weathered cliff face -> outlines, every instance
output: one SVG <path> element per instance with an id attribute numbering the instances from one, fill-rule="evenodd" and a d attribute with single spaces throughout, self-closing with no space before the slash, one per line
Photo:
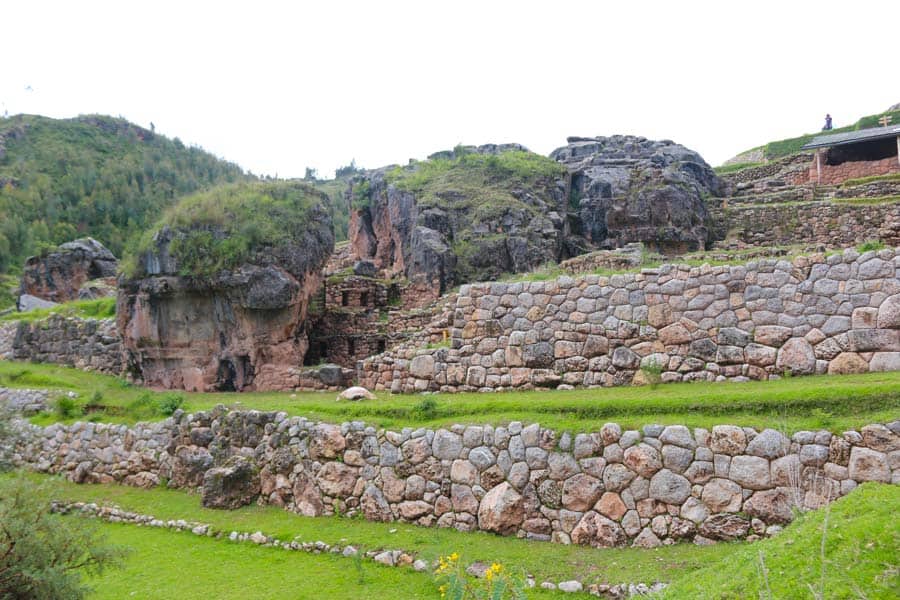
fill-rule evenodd
<path id="1" fill-rule="evenodd" d="M 92 238 L 84 238 L 60 245 L 58 251 L 42 256 L 34 256 L 27 259 L 21 279 L 20 294 L 33 296 L 55 302 L 63 302 L 78 299 L 79 291 L 86 282 L 97 279 L 115 277 L 118 263 L 116 257 L 98 241 Z"/>
<path id="2" fill-rule="evenodd" d="M 709 217 L 704 198 L 721 195 L 724 185 L 698 154 L 672 142 L 626 136 L 604 138 L 569 138 L 569 144 L 550 155 L 557 165 L 514 144 L 467 147 L 462 157 L 451 151 L 430 156 L 428 162 L 369 171 L 352 183 L 350 194 L 357 209 L 351 212 L 349 235 L 354 254 L 395 275 L 402 274 L 436 296 L 459 283 L 497 279 L 506 273 L 524 272 L 599 248 L 615 248 L 639 241 L 658 251 L 674 254 L 704 248 L 709 236 Z"/>
<path id="3" fill-rule="evenodd" d="M 581 233 L 597 247 L 616 248 L 630 242 L 642 242 L 664 253 L 675 254 L 704 248 L 708 238 L 708 214 L 704 198 L 723 195 L 723 184 L 699 154 L 671 141 L 654 141 L 632 136 L 613 136 L 592 138 L 568 137 L 568 145 L 554 151 L 550 156 L 565 165 L 570 173 L 569 197 L 582 227 Z"/>
<path id="4" fill-rule="evenodd" d="M 577 253 L 567 239 L 569 233 L 563 173 L 547 160 L 530 153 L 518 144 L 492 145 L 466 149 L 470 153 L 446 172 L 436 175 L 420 188 L 405 186 L 395 167 L 370 171 L 353 183 L 350 194 L 358 196 L 361 186 L 366 192 L 365 204 L 351 213 L 349 236 L 356 256 L 373 261 L 377 267 L 395 275 L 404 274 L 413 284 L 432 291 L 434 298 L 460 282 L 497 278 L 506 273 L 527 271 L 548 262 L 555 262 Z M 493 160 L 504 160 L 509 152 L 547 163 L 525 176 L 519 176 Z M 436 160 L 456 160 L 460 158 L 451 151 L 431 156 Z M 414 165 L 403 170 L 404 175 L 421 167 Z M 545 171 L 548 163 L 551 171 L 549 177 Z"/>
<path id="5" fill-rule="evenodd" d="M 333 247 L 333 234 L 328 213 L 321 204 L 308 210 L 306 231 L 301 235 L 294 234 L 282 247 L 259 247 L 243 265 L 208 277 L 186 277 L 179 274 L 179 265 L 173 247 L 185 232 L 164 227 L 156 235 L 152 249 L 142 257 L 144 277 L 121 279 L 117 310 L 118 326 L 123 338 L 128 369 L 149 385 L 198 391 L 287 390 L 299 386 L 299 373 L 308 345 L 305 329 L 305 320 L 310 299 L 322 283 L 321 271 Z"/>

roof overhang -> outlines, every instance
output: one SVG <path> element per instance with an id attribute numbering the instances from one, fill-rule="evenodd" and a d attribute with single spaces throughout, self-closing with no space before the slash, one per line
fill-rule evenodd
<path id="1" fill-rule="evenodd" d="M 886 126 L 888 127 L 873 128 L 855 131 L 834 134 L 817 136 L 800 148 L 804 150 L 844 145 L 864 142 L 893 137 L 900 137 L 900 125 Z"/>

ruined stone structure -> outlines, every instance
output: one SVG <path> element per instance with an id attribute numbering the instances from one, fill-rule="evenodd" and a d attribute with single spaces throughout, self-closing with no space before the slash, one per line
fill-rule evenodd
<path id="1" fill-rule="evenodd" d="M 22 432 L 13 458 L 16 463 L 42 472 L 59 473 L 76 482 L 117 482 L 149 488 L 166 478 L 170 487 L 201 490 L 204 506 L 235 507 L 256 501 L 279 506 L 302 515 L 359 514 L 373 521 L 399 521 L 601 547 L 624 546 L 655 547 L 668 540 L 733 540 L 773 532 L 793 519 L 795 509 L 816 508 L 847 493 L 863 481 L 900 482 L 900 421 L 836 435 L 826 431 L 801 431 L 788 438 L 778 431 L 719 425 L 710 430 L 673 425 L 624 431 L 612 422 L 595 432 L 573 435 L 515 422 L 504 427 L 455 425 L 449 429 L 377 430 L 360 422 L 338 424 L 316 423 L 282 413 L 228 412 L 223 408 L 187 415 L 179 411 L 166 421 L 129 426 L 86 423 L 40 427 L 20 422 Z"/>
<path id="2" fill-rule="evenodd" d="M 59 303 L 78 299 L 82 286 L 91 280 L 115 278 L 118 263 L 114 255 L 98 241 L 91 238 L 85 238 L 63 244 L 55 251 L 45 255 L 31 257 L 26 261 L 22 275 L 19 293 Z M 110 286 L 94 286 L 105 289 Z"/>
<path id="3" fill-rule="evenodd" d="M 303 362 L 308 366 L 328 362 L 355 369 L 357 361 L 382 352 L 393 345 L 420 335 L 421 331 L 440 313 L 440 307 L 447 303 L 445 298 L 438 301 L 431 300 L 431 294 L 424 298 L 417 294 L 418 290 L 402 277 L 389 278 L 388 272 L 376 270 L 372 263 L 359 260 L 353 268 L 337 269 L 333 258 L 325 270 L 325 277 L 322 287 L 314 298 L 309 317 L 309 348 Z"/>
<path id="4" fill-rule="evenodd" d="M 900 255 L 894 249 L 862 253 L 851 249 L 832 256 L 816 255 L 788 260 L 764 259 L 743 266 L 697 267 L 670 265 L 623 275 L 564 277 L 551 281 L 473 284 L 461 287 L 450 332 L 450 348 L 428 349 L 405 344 L 363 362 L 360 383 L 368 388 L 405 392 L 432 390 L 467 391 L 541 387 L 617 385 L 646 382 L 648 373 L 658 372 L 662 381 L 765 379 L 785 374 L 848 373 L 900 369 Z"/>

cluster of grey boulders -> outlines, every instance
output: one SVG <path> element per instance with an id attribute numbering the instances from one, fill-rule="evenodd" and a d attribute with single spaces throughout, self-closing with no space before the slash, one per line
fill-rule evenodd
<path id="1" fill-rule="evenodd" d="M 510 389 L 590 387 L 653 382 L 771 379 L 787 375 L 834 374 L 900 370 L 900 255 L 893 249 L 861 253 L 850 248 L 839 254 L 753 261 L 744 266 L 696 267 L 672 265 L 608 277 L 589 275 L 545 281 L 473 284 L 461 287 L 455 310 L 449 348 L 428 348 L 403 345 L 361 362 L 360 384 L 370 389 L 398 392 L 429 391 L 490 391 Z"/>
<path id="2" fill-rule="evenodd" d="M 611 422 L 597 432 L 573 435 L 515 422 L 502 426 L 454 426 L 447 429 L 378 430 L 359 421 L 333 425 L 272 412 L 231 411 L 223 407 L 190 415 L 179 411 L 166 421 L 133 426 L 81 423 L 40 427 L 22 423 L 13 461 L 39 471 L 60 473 L 77 482 L 117 482 L 149 488 L 167 480 L 169 487 L 201 490 L 204 506 L 229 509 L 253 502 L 277 505 L 302 515 L 359 514 L 373 521 L 398 521 L 600 547 L 632 545 L 649 548 L 686 539 L 700 544 L 772 534 L 791 521 L 797 510 L 817 508 L 868 481 L 900 484 L 900 421 L 836 435 L 826 431 L 797 432 L 789 438 L 777 431 L 718 425 L 711 429 L 648 425 L 641 430 L 624 430 Z"/>

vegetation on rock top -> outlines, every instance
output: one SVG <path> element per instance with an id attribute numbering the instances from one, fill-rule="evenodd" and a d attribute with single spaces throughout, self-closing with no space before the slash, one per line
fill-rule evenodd
<path id="1" fill-rule="evenodd" d="M 250 179 L 240 168 L 196 147 L 186 147 L 178 138 L 170 139 L 120 119 L 93 115 L 61 120 L 29 115 L 0 118 L 0 272 L 21 264 L 27 256 L 41 253 L 42 249 L 88 235 L 101 240 L 115 255 L 120 256 L 129 239 L 138 235 L 168 206 L 181 196 L 216 184 Z"/>
<path id="2" fill-rule="evenodd" d="M 156 225 L 142 236 L 135 249 L 124 256 L 122 270 L 129 277 L 139 277 L 146 274 L 145 260 L 148 254 L 155 252 L 159 234 L 166 228 L 172 230 L 173 236 L 167 252 L 175 259 L 181 276 L 209 277 L 223 270 L 233 269 L 243 263 L 253 260 L 258 252 L 277 250 L 303 239 L 311 227 L 319 225 L 318 216 L 311 213 L 325 208 L 327 197 L 308 184 L 296 181 L 283 182 L 245 182 L 221 186 L 186 197 L 169 209 Z"/>

